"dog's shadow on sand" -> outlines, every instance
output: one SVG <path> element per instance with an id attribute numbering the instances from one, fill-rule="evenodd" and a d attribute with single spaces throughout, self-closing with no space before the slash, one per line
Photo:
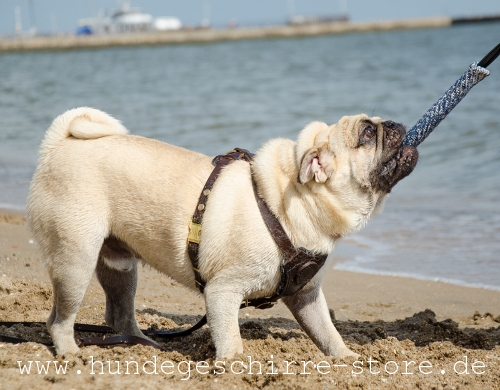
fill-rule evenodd
<path id="1" fill-rule="evenodd" d="M 500 343 L 500 326 L 488 328 L 460 328 L 458 323 L 450 319 L 442 321 L 438 321 L 434 312 L 428 309 L 403 319 L 390 322 L 381 320 L 373 321 L 336 321 L 331 310 L 332 320 L 343 339 L 359 345 L 369 344 L 389 337 L 393 337 L 401 341 L 410 340 L 418 347 L 428 346 L 430 343 L 447 341 L 463 348 L 491 350 Z M 242 338 L 246 340 L 271 339 L 284 342 L 294 339 L 308 339 L 296 321 L 283 318 L 251 319 L 240 318 L 240 329 Z M 195 355 L 205 356 L 216 353 L 211 339 L 209 330 L 207 325 L 189 336 L 167 340 L 155 339 L 162 343 L 167 351 L 176 351 L 190 356 Z M 199 320 L 200 316 L 166 314 L 150 309 L 146 309 L 148 313 L 154 313 L 159 316 L 166 317 L 173 321 L 180 327 L 184 328 L 189 324 L 193 325 Z"/>
<path id="2" fill-rule="evenodd" d="M 382 340 L 393 337 L 401 341 L 410 340 L 418 347 L 426 346 L 434 342 L 450 342 L 456 346 L 472 349 L 491 350 L 500 343 L 500 326 L 487 328 L 460 328 L 458 323 L 450 319 L 438 321 L 434 312 L 428 309 L 403 319 L 390 322 L 381 320 L 373 321 L 336 321 L 333 311 L 330 311 L 333 322 L 344 340 L 360 345 L 370 344 L 378 340 Z M 273 340 L 282 343 L 292 340 L 310 340 L 296 321 L 284 318 L 274 317 L 264 319 L 246 318 L 239 318 L 241 336 L 245 340 Z M 175 352 L 193 359 L 202 360 L 208 356 L 215 356 L 215 350 L 208 326 L 207 325 L 187 336 L 166 339 L 160 336 L 150 336 L 156 341 L 161 344 L 166 352 Z M 198 315 L 184 315 L 165 313 L 150 308 L 136 311 L 138 315 L 149 315 L 154 316 L 152 329 L 174 331 L 186 329 L 199 321 L 202 317 Z M 41 323 L 30 327 L 20 324 L 9 328 L 9 336 L 26 338 L 35 342 L 47 343 L 51 341 L 45 331 L 45 325 Z M 76 337 L 100 337 L 100 335 L 86 332 L 77 332 Z M 0 326 L 0 333 L 7 331 Z"/>

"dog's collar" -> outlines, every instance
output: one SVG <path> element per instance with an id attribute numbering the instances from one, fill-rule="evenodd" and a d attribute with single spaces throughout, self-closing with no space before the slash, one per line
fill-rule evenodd
<path id="1" fill-rule="evenodd" d="M 252 174 L 252 181 L 255 197 L 261 214 L 270 233 L 284 257 L 281 267 L 281 279 L 274 296 L 245 301 L 242 306 L 254 306 L 258 308 L 265 308 L 272 307 L 280 297 L 292 295 L 301 290 L 317 273 L 325 263 L 327 255 L 313 253 L 304 248 L 295 248 L 279 221 L 258 193 L 257 185 Z M 223 167 L 236 160 L 252 161 L 254 155 L 244 149 L 236 148 L 227 154 L 215 157 L 212 162 L 215 167 L 208 179 L 200 195 L 196 209 L 189 227 L 188 246 L 188 253 L 191 260 L 197 286 L 203 294 L 205 284 L 200 273 L 198 263 L 198 255 L 201 233 L 202 221 L 207 201 L 213 186 Z"/>

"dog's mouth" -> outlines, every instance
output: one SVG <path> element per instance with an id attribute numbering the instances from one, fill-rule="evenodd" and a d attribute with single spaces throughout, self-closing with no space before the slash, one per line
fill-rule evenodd
<path id="1" fill-rule="evenodd" d="M 370 176 L 370 180 L 373 190 L 389 193 L 394 186 L 402 179 L 410 174 L 415 167 L 418 160 L 418 152 L 415 147 L 406 145 L 401 145 L 394 155 L 388 160 L 380 164 L 378 168 L 373 171 Z"/>
<path id="2" fill-rule="evenodd" d="M 415 147 L 402 144 L 406 133 L 406 129 L 404 125 L 390 121 L 386 121 L 382 123 L 383 129 L 383 146 L 382 159 L 377 168 L 373 170 L 370 176 L 370 182 L 373 190 L 382 192 L 389 193 L 394 186 L 402 179 L 410 174 L 413 170 L 418 160 L 418 152 Z"/>

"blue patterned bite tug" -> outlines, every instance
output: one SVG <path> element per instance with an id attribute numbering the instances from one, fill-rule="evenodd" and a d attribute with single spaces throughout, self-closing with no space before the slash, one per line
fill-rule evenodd
<path id="1" fill-rule="evenodd" d="M 468 93 L 475 85 L 489 75 L 489 71 L 485 68 L 489 65 L 500 55 L 500 43 L 495 48 L 488 53 L 479 63 L 473 62 L 469 68 L 446 92 L 424 115 L 407 133 L 405 138 L 403 144 L 417 147 L 439 124 Z"/>

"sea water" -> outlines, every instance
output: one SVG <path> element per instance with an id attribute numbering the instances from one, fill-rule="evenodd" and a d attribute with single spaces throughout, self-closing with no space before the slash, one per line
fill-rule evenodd
<path id="1" fill-rule="evenodd" d="M 54 117 L 73 107 L 89 106 L 101 109 L 121 120 L 131 133 L 146 136 L 211 155 L 221 154 L 236 146 L 256 151 L 263 142 L 274 137 L 296 138 L 299 131 L 314 119 L 333 124 L 343 116 L 362 112 L 403 123 L 410 127 L 474 61 L 478 61 L 500 41 L 500 23 L 445 28 L 350 34 L 306 38 L 245 41 L 207 44 L 32 53 L 0 54 L 0 208 L 24 209 L 30 180 L 35 168 L 40 141 Z M 492 74 L 479 84 L 419 148 L 420 160 L 414 172 L 395 187 L 382 214 L 371 221 L 366 228 L 342 242 L 335 253 L 337 269 L 383 274 L 392 274 L 500 289 L 500 64 L 499 60 L 488 67 Z"/>

